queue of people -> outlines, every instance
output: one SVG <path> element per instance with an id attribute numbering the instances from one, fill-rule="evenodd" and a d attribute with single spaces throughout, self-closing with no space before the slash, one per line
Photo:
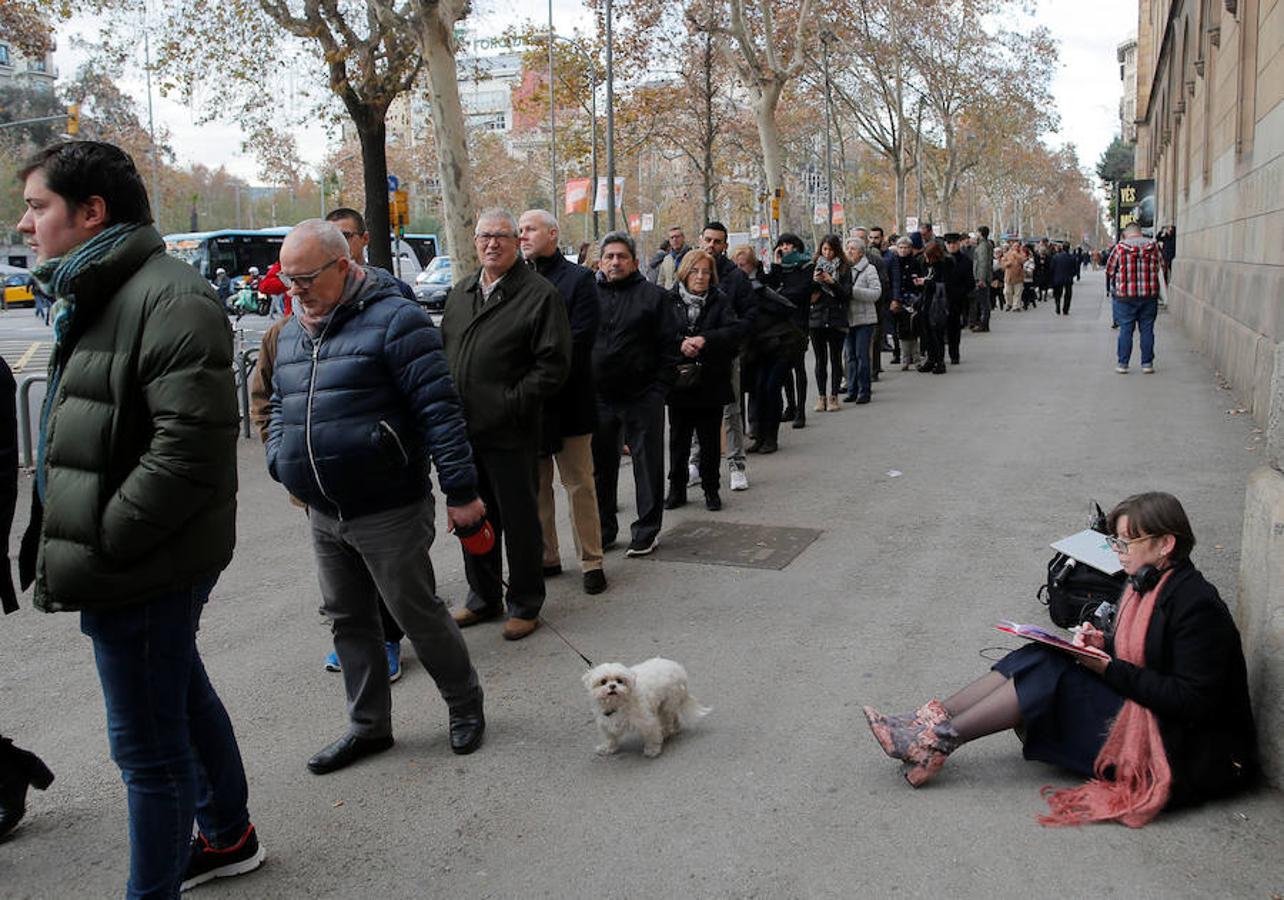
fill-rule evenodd
<path id="1" fill-rule="evenodd" d="M 795 378 L 809 338 L 816 355 L 816 412 L 840 411 L 839 394 L 868 403 L 887 332 L 896 330 L 902 360 L 936 375 L 959 361 L 959 338 L 979 271 L 959 235 L 903 237 L 884 258 L 878 229 L 859 229 L 845 243 L 831 234 L 809 258 L 796 235 L 778 245 L 780 265 L 765 271 L 748 248 L 727 249 L 727 228 L 715 220 L 675 262 L 670 290 L 645 279 L 633 238 L 615 231 L 601 239 L 597 275 L 560 258 L 557 220 L 547 211 L 487 209 L 475 224 L 479 267 L 453 285 L 439 330 L 389 273 L 362 263 L 361 222 L 345 210 L 297 224 L 281 245 L 278 276 L 296 305 L 265 337 L 253 388 L 267 471 L 304 510 L 350 721 L 346 731 L 306 761 L 310 772 L 324 776 L 392 747 L 390 623 L 409 640 L 444 702 L 450 750 L 463 756 L 481 748 L 486 728 L 484 689 L 460 630 L 503 618 L 503 638 L 518 642 L 538 629 L 547 580 L 561 571 L 552 510 L 554 467 L 567 489 L 586 593 L 607 589 L 601 556 L 620 539 L 616 508 L 621 454 L 628 450 L 637 503 L 625 556 L 648 556 L 658 545 L 664 511 L 682 506 L 691 482 L 701 485 L 707 511 L 719 511 L 724 430 L 732 491 L 749 487 L 742 458 L 732 446 L 753 436 L 744 453 L 775 453 L 790 383 L 796 424 L 807 386 Z M 77 140 L 48 147 L 22 170 L 28 209 L 19 225 L 38 255 L 37 276 L 55 298 L 53 364 L 39 431 L 33 509 L 19 560 L 20 581 L 43 611 L 76 611 L 93 648 L 106 704 L 110 747 L 128 790 L 131 852 L 128 897 L 170 897 L 208 880 L 252 871 L 266 858 L 250 814 L 247 778 L 229 716 L 205 671 L 196 642 L 201 614 L 235 547 L 237 444 L 230 327 L 213 288 L 187 265 L 165 254 L 138 171 L 126 153 L 108 144 Z M 1179 503 L 1163 494 L 1127 499 L 1110 517 L 1111 537 L 1135 586 L 1124 598 L 1115 632 L 1079 634 L 1106 659 L 1087 669 L 1023 653 L 954 697 L 898 718 L 866 711 L 879 741 L 920 785 L 964 742 L 1008 727 L 1026 729 L 1028 755 L 1094 771 L 1109 789 L 1093 786 L 1054 805 L 1054 823 L 1112 818 L 1138 825 L 1178 799 L 1218 796 L 1249 783 L 1255 766 L 1239 637 L 1218 596 L 1189 563 L 1194 537 Z M 461 537 L 469 597 L 452 612 L 437 593 L 431 555 L 436 536 L 430 463 L 445 501 L 447 527 Z M 0 830 L 16 825 L 28 787 L 47 787 L 53 774 L 35 757 L 0 737 Z M 16 460 L 2 439 L 4 522 L 12 520 Z M 1094 700 L 1073 715 L 1057 706 L 1062 682 Z M 0 578 L 5 612 L 16 603 Z M 1078 729 L 1065 754 L 1065 728 Z"/>

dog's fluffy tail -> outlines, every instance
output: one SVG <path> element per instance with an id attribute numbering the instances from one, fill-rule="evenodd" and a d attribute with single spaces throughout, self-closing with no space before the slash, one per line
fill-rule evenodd
<path id="1" fill-rule="evenodd" d="M 706 716 L 712 712 L 712 708 L 701 705 L 694 696 L 688 695 L 684 701 L 678 713 L 680 722 L 684 727 L 688 727 Z"/>

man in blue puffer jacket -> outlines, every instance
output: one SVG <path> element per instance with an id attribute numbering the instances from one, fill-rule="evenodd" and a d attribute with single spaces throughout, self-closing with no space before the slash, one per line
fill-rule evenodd
<path id="1" fill-rule="evenodd" d="M 331 620 L 352 722 L 348 733 L 312 757 L 307 767 L 321 775 L 391 747 L 391 699 L 377 597 L 382 596 L 437 685 L 449 709 L 451 750 L 464 755 L 479 747 L 484 729 L 481 688 L 460 632 L 437 593 L 428 551 L 435 536 L 428 455 L 435 461 L 451 527 L 468 527 L 484 517 L 462 407 L 450 376 L 438 331 L 418 305 L 401 297 L 394 279 L 380 269 L 365 269 L 351 260 L 347 243 L 335 224 L 313 219 L 300 223 L 287 237 L 280 252 L 281 276 L 296 301 L 296 316 L 279 332 L 266 449 L 268 472 L 294 496 L 307 503 L 325 613 Z"/>

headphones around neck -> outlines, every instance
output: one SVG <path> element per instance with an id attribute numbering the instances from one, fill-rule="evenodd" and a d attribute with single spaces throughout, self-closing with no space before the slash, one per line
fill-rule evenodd
<path id="1" fill-rule="evenodd" d="M 1139 595 L 1144 595 L 1152 590 L 1157 586 L 1163 575 L 1163 570 L 1150 565 L 1144 565 L 1135 573 L 1127 577 L 1128 582 Z"/>

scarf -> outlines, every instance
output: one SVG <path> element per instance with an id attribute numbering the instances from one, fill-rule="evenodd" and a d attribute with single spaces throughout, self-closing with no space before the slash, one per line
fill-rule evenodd
<path id="1" fill-rule="evenodd" d="M 703 294 L 695 294 L 689 291 L 684 284 L 679 283 L 678 288 L 680 296 L 686 308 L 688 326 L 694 326 L 703 308 L 708 296 L 707 292 Z"/>
<path id="2" fill-rule="evenodd" d="M 138 223 L 118 223 L 107 228 L 72 249 L 65 255 L 47 260 L 32 270 L 32 275 L 44 293 L 53 298 L 50 316 L 54 337 L 45 398 L 41 409 L 36 467 L 36 487 L 40 502 L 44 502 L 45 480 L 45 459 L 48 421 L 55 404 L 65 361 L 64 347 L 77 313 L 77 300 L 73 290 L 74 283 L 87 267 L 106 257 L 142 226 Z"/>
<path id="3" fill-rule="evenodd" d="M 811 257 L 795 250 L 783 255 L 779 265 L 789 270 L 801 267 L 811 262 Z"/>
<path id="4" fill-rule="evenodd" d="M 1043 793 L 1049 804 L 1050 812 L 1039 818 L 1040 824 L 1056 827 L 1114 820 L 1134 829 L 1147 824 L 1164 808 L 1170 796 L 1172 775 L 1163 745 L 1156 714 L 1132 700 L 1126 699 L 1094 764 L 1095 777 L 1080 787 L 1057 790 L 1045 786 Z M 1167 571 L 1152 591 L 1140 596 L 1130 585 L 1121 603 L 1115 637 L 1116 657 L 1140 667 L 1144 665 L 1144 642 L 1156 600 L 1172 572 Z M 1114 768 L 1113 779 L 1106 779 L 1106 771 Z"/>
<path id="5" fill-rule="evenodd" d="M 301 325 L 310 336 L 314 338 L 323 331 L 324 327 L 340 306 L 347 304 L 356 298 L 365 281 L 366 274 L 362 266 L 354 263 L 348 270 L 339 303 L 324 314 L 317 316 L 309 314 L 302 304 L 298 304 L 296 315 Z"/>

